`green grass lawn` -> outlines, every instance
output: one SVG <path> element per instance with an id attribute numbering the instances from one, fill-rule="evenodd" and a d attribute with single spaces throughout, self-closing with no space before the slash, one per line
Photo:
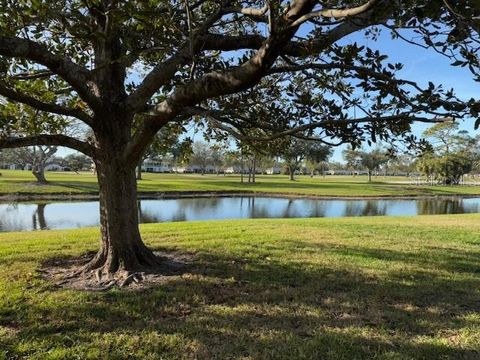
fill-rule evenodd
<path id="1" fill-rule="evenodd" d="M 141 227 L 145 241 L 154 249 L 192 255 L 193 259 L 183 275 L 166 277 L 164 283 L 143 291 L 111 290 L 107 292 L 89 292 L 58 289 L 42 279 L 37 271 L 43 261 L 56 257 L 76 256 L 97 247 L 98 229 L 0 234 L 0 358 L 57 359 L 180 359 L 184 358 L 219 359 L 480 359 L 480 215 L 451 215 L 408 218 L 379 217 L 367 218 L 223 221 L 145 225 Z"/>
<path id="2" fill-rule="evenodd" d="M 204 175 L 145 174 L 143 180 L 138 183 L 139 192 L 217 191 L 243 191 L 281 193 L 326 196 L 392 196 L 415 195 L 446 195 L 461 194 L 465 195 L 480 194 L 480 186 L 419 186 L 394 183 L 408 179 L 399 177 L 378 177 L 368 184 L 366 176 L 328 176 L 324 179 L 320 177 L 298 176 L 296 181 L 289 181 L 288 176 L 282 175 L 266 176 L 268 175 L 258 176 L 256 184 L 241 184 L 239 175 L 218 176 L 214 175 Z M 0 179 L 0 194 L 21 193 L 25 194 L 86 193 L 97 192 L 97 186 L 96 179 L 91 173 L 47 172 L 46 175 L 50 182 L 48 186 L 39 186 L 34 183 L 34 179 L 29 171 L 7 171 L 3 170 Z"/>

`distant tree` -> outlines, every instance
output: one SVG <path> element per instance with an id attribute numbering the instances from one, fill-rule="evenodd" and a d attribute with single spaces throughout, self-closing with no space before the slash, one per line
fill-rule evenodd
<path id="1" fill-rule="evenodd" d="M 193 152 L 192 146 L 193 144 L 190 138 L 187 138 L 183 140 L 177 140 L 172 146 L 170 150 L 170 164 L 176 173 L 179 166 L 188 162 L 190 157 L 192 156 Z"/>
<path id="2" fill-rule="evenodd" d="M 451 185 L 456 185 L 460 183 L 462 177 L 467 173 L 471 172 L 480 155 L 477 139 L 472 137 L 465 130 L 460 130 L 458 124 L 450 121 L 447 121 L 442 123 L 436 124 L 426 130 L 423 134 L 431 143 L 431 148 L 427 151 L 419 158 L 417 166 L 418 170 L 424 173 L 430 181 L 435 181 Z"/>
<path id="3" fill-rule="evenodd" d="M 415 170 L 416 166 L 415 158 L 413 156 L 406 154 L 399 154 L 401 155 L 396 155 L 391 158 L 389 162 L 389 166 L 394 175 L 400 173 L 402 173 L 408 176 Z"/>
<path id="4" fill-rule="evenodd" d="M 283 159 L 288 170 L 290 181 L 295 180 L 295 173 L 299 168 L 304 159 L 310 159 L 317 162 L 327 159 L 330 154 L 330 149 L 319 141 L 307 140 L 289 136 L 277 141 L 272 151 Z"/>
<path id="5" fill-rule="evenodd" d="M 348 149 L 343 150 L 342 154 L 345 161 L 345 165 L 347 169 L 351 171 L 352 175 L 355 177 L 357 169 L 358 169 L 360 165 L 359 162 L 359 153 L 351 147 L 346 148 Z"/>
<path id="6" fill-rule="evenodd" d="M 307 152 L 305 156 L 305 161 L 306 159 L 308 169 L 310 172 L 310 176 L 313 177 L 316 170 L 320 171 L 323 175 L 327 169 L 328 171 L 328 158 L 331 156 L 332 152 L 331 148 L 323 145 L 320 143 L 316 142 L 311 144 L 306 148 Z"/>
<path id="7" fill-rule="evenodd" d="M 468 131 L 459 129 L 459 124 L 452 121 L 445 121 L 432 126 L 423 132 L 423 136 L 429 141 L 437 154 L 446 154 L 464 151 L 475 143 L 475 139 L 469 135 Z"/>
<path id="8" fill-rule="evenodd" d="M 256 146 L 250 143 L 246 142 L 241 142 L 236 145 L 240 148 L 241 172 L 241 182 L 244 183 L 244 177 L 245 171 L 248 175 L 247 183 L 256 183 L 256 176 L 258 161 L 264 154 L 261 153 Z"/>
<path id="9" fill-rule="evenodd" d="M 346 149 L 348 150 L 344 152 L 344 158 L 347 157 L 349 162 L 353 165 L 357 166 L 366 170 L 368 175 L 368 181 L 371 182 L 373 172 L 379 170 L 381 166 L 388 162 L 389 158 L 386 152 L 380 149 L 375 149 L 369 152 L 361 150 Z"/>
<path id="10" fill-rule="evenodd" d="M 215 144 L 211 146 L 210 151 L 210 160 L 211 164 L 215 169 L 216 174 L 219 175 L 225 163 L 225 160 L 223 148 L 219 144 Z"/>
<path id="11" fill-rule="evenodd" d="M 226 167 L 231 167 L 235 173 L 235 169 L 240 169 L 241 167 L 241 155 L 240 151 L 231 149 L 225 152 L 224 157 L 224 163 Z"/>
<path id="12" fill-rule="evenodd" d="M 67 167 L 72 171 L 78 173 L 79 171 L 86 170 L 90 169 L 92 161 L 86 156 L 82 154 L 70 154 L 65 157 L 63 161 L 66 167 Z"/>
<path id="13" fill-rule="evenodd" d="M 337 161 L 330 161 L 328 164 L 328 169 L 334 173 L 337 171 L 339 171 L 348 170 L 348 169 L 345 164 L 342 163 Z"/>
<path id="14" fill-rule="evenodd" d="M 359 162 L 361 166 L 367 169 L 368 177 L 368 181 L 371 182 L 372 173 L 380 169 L 380 167 L 388 162 L 388 155 L 383 151 L 379 149 L 376 149 L 369 152 L 360 152 L 360 160 Z"/>
<path id="15" fill-rule="evenodd" d="M 13 150 L 11 149 L 1 149 L 0 152 L 0 168 L 6 168 L 15 163 L 13 159 Z"/>
<path id="16" fill-rule="evenodd" d="M 213 163 L 213 152 L 211 148 L 207 143 L 199 141 L 193 142 L 192 154 L 189 160 L 190 165 L 198 166 L 202 175 L 205 175 L 207 167 Z"/>
<path id="17" fill-rule="evenodd" d="M 45 168 L 55 162 L 54 156 L 57 152 L 57 147 L 51 146 L 33 146 L 31 147 L 19 148 L 13 149 L 13 154 L 12 159 L 14 163 L 24 168 L 30 167 L 33 175 L 34 175 L 38 183 L 42 184 L 46 184 L 47 182 L 45 175 Z"/>
<path id="18" fill-rule="evenodd" d="M 458 185 L 464 175 L 472 171 L 473 165 L 471 157 L 465 152 L 458 152 L 454 153 L 450 153 L 442 155 L 434 154 L 432 153 L 426 154 L 419 159 L 418 164 L 418 169 L 427 175 L 428 178 L 432 181 L 437 181 L 449 185 Z"/>

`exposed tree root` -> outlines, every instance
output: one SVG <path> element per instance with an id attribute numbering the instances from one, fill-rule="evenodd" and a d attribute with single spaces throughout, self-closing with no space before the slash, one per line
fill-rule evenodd
<path id="1" fill-rule="evenodd" d="M 107 291 L 113 288 L 124 288 L 135 289 L 144 288 L 154 284 L 163 283 L 169 278 L 181 275 L 186 270 L 187 264 L 192 257 L 192 255 L 171 253 L 151 253 L 153 257 L 150 257 L 148 263 L 144 262 L 135 269 L 126 270 L 123 263 L 116 267 L 112 267 L 112 261 L 98 261 L 103 257 L 98 253 L 93 256 L 90 254 L 81 258 L 69 259 L 57 259 L 44 264 L 43 268 L 38 271 L 39 275 L 45 279 L 53 282 L 57 287 L 93 291 Z"/>

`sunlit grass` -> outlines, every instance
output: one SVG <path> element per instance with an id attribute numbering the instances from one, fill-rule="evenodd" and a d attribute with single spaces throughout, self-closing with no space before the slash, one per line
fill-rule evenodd
<path id="1" fill-rule="evenodd" d="M 370 218 L 262 220 L 173 223 L 142 226 L 142 234 L 149 246 L 159 250 L 192 254 L 194 259 L 184 275 L 168 277 L 164 284 L 139 292 L 113 290 L 105 293 L 94 293 L 57 289 L 41 279 L 36 271 L 44 260 L 54 257 L 75 256 L 98 247 L 98 229 L 0 234 L 0 358 L 59 359 L 81 358 L 146 359 L 218 358 L 271 359 L 480 359 L 480 215 L 450 215 L 407 218 L 376 217 Z"/>
<path id="2" fill-rule="evenodd" d="M 262 192 L 326 196 L 389 196 L 422 195 L 480 194 L 480 186 L 417 186 L 400 182 L 409 180 L 402 177 L 374 177 L 373 182 L 369 183 L 366 176 L 332 176 L 320 177 L 298 176 L 296 181 L 289 181 L 288 176 L 282 175 L 269 176 L 265 175 L 257 176 L 257 184 L 241 183 L 238 175 L 219 176 L 215 175 L 171 174 L 144 174 L 144 180 L 138 182 L 138 192 L 151 192 L 218 191 L 222 192 L 235 191 Z M 0 194 L 10 194 L 14 193 L 29 194 L 51 194 L 62 193 L 71 194 L 94 193 L 98 191 L 98 187 L 95 176 L 91 173 L 47 172 L 46 176 L 51 184 L 44 186 L 36 185 L 30 171 L 7 171 L 3 170 L 0 179 Z"/>

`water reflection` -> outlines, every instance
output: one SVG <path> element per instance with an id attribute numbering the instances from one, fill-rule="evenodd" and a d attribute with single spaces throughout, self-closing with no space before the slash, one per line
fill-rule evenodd
<path id="1" fill-rule="evenodd" d="M 422 199 L 417 202 L 417 210 L 419 214 L 423 214 L 427 215 L 434 214 L 457 214 L 473 212 L 478 212 L 476 211 L 470 211 L 469 206 L 471 207 L 472 205 L 462 199 L 434 200 L 426 200 Z"/>
<path id="2" fill-rule="evenodd" d="M 363 201 L 352 201 L 346 204 L 344 216 L 377 216 L 386 215 L 388 210 L 388 205 L 385 201 L 373 200 L 367 200 Z"/>
<path id="3" fill-rule="evenodd" d="M 35 230 L 44 230 L 48 229 L 48 228 L 45 216 L 45 210 L 46 204 L 38 204 L 37 207 L 36 211 L 33 213 L 32 218 L 32 229 Z"/>
<path id="4" fill-rule="evenodd" d="M 480 213 L 480 198 L 432 198 L 412 200 L 385 199 L 373 200 L 328 200 L 294 199 L 259 197 L 249 197 L 223 198 L 186 198 L 180 199 L 146 200 L 138 201 L 139 218 L 142 223 L 149 223 L 219 219 L 250 218 L 293 218 L 398 215 Z M 92 201 L 83 202 L 56 202 L 35 204 L 31 203 L 0 203 L 0 231 L 17 231 L 74 228 L 93 226 L 97 226 L 99 222 L 98 207 L 98 202 Z"/>

